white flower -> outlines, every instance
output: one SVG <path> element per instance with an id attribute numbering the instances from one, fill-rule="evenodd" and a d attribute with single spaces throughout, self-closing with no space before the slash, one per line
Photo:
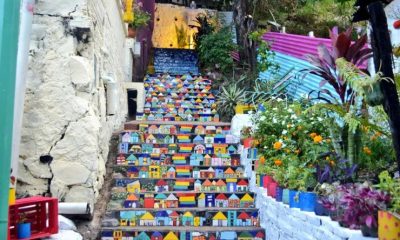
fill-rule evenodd
<path id="1" fill-rule="evenodd" d="M 265 116 L 261 116 L 260 119 L 262 121 L 266 120 L 266 117 Z"/>
<path id="2" fill-rule="evenodd" d="M 297 119 L 297 116 L 294 114 L 292 114 L 291 117 L 291 119 Z"/>
<path id="3" fill-rule="evenodd" d="M 276 118 L 273 118 L 272 121 L 273 123 L 277 123 L 277 122 Z"/>
<path id="4" fill-rule="evenodd" d="M 271 110 L 276 111 L 278 110 L 278 108 L 274 108 Z"/>
<path id="5" fill-rule="evenodd" d="M 323 122 L 323 118 L 319 117 L 316 119 L 321 122 L 322 120 Z"/>
<path id="6" fill-rule="evenodd" d="M 277 102 L 280 102 L 284 100 L 280 98 L 277 98 Z"/>
<path id="7" fill-rule="evenodd" d="M 289 113 L 293 113 L 294 112 L 290 107 L 288 110 Z"/>
<path id="8" fill-rule="evenodd" d="M 286 135 L 288 131 L 287 130 L 283 130 L 282 133 L 282 135 Z"/>

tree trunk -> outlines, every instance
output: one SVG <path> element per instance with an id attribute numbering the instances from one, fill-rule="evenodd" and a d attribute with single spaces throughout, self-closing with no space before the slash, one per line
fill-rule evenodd
<path id="1" fill-rule="evenodd" d="M 368 8 L 370 19 L 369 19 L 372 29 L 371 37 L 372 43 L 372 47 L 374 54 L 374 62 L 376 71 L 382 72 L 384 76 L 394 80 L 394 77 L 392 63 L 392 46 L 387 24 L 387 20 L 382 3 L 380 1 L 368 4 Z M 384 98 L 383 107 L 389 118 L 389 122 L 397 161 L 398 169 L 400 172 L 400 107 L 399 98 L 397 93 L 396 86 L 392 81 L 381 81 L 380 83 Z"/>
<path id="2" fill-rule="evenodd" d="M 247 65 L 252 73 L 255 73 L 257 70 L 257 58 L 256 47 L 254 43 L 248 38 L 249 34 L 255 30 L 256 24 L 252 16 L 251 7 L 251 0 L 235 0 L 233 14 L 236 27 L 237 43 L 239 47 L 240 61 L 241 59 L 242 64 Z"/>

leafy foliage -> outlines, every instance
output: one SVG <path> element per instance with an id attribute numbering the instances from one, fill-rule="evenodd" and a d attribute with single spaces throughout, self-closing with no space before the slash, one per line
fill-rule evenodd
<path id="1" fill-rule="evenodd" d="M 145 11 L 143 11 L 140 7 L 135 5 L 134 10 L 134 17 L 132 22 L 128 24 L 130 25 L 129 26 L 136 29 L 147 25 L 150 20 L 151 17 L 149 13 Z"/>
<path id="2" fill-rule="evenodd" d="M 258 30 L 253 32 L 249 35 L 249 39 L 250 39 L 257 44 L 257 55 L 258 53 L 257 70 L 260 72 L 270 71 L 273 73 L 277 73 L 275 72 L 279 71 L 280 66 L 274 60 L 275 54 L 272 50 L 271 52 L 270 46 L 268 42 L 263 40 L 262 37 L 265 34 L 266 30 Z"/>
<path id="3" fill-rule="evenodd" d="M 237 84 L 233 83 L 225 87 L 226 86 L 221 86 L 221 91 L 219 95 L 218 96 L 218 110 L 223 118 L 227 118 L 228 119 L 232 118 L 235 114 L 235 109 L 236 105 L 240 103 L 244 103 L 245 99 L 245 93 L 244 89 L 239 88 Z"/>
<path id="4" fill-rule="evenodd" d="M 201 14 L 197 16 L 195 22 L 199 25 L 195 27 L 197 30 L 196 34 L 194 36 L 194 42 L 197 50 L 200 45 L 200 44 L 202 37 L 206 36 L 214 32 L 215 30 L 215 26 L 211 23 L 211 19 L 207 16 L 209 15 Z"/>
<path id="5" fill-rule="evenodd" d="M 232 41 L 232 36 L 231 32 L 229 28 L 224 28 L 219 31 L 206 35 L 201 38 L 199 48 L 198 46 L 199 54 L 199 58 L 202 64 L 207 68 L 215 69 L 213 68 L 221 69 L 222 73 L 230 72 L 233 66 L 233 60 L 230 55 L 232 51 L 236 49 L 236 45 Z"/>
<path id="6" fill-rule="evenodd" d="M 347 29 L 346 31 L 338 34 L 338 28 L 334 28 L 330 31 L 330 35 L 332 42 L 332 50 L 329 50 L 328 47 L 322 44 L 318 46 L 318 56 L 308 55 L 308 61 L 315 67 L 305 70 L 307 73 L 315 75 L 321 78 L 320 86 L 321 90 L 318 92 L 324 94 L 323 98 L 320 94 L 318 98 L 329 102 L 332 100 L 339 104 L 352 104 L 355 98 L 353 89 L 348 84 L 343 77 L 338 72 L 336 61 L 337 59 L 342 58 L 358 67 L 362 66 L 364 62 L 372 56 L 372 50 L 365 47 L 367 40 L 367 36 L 365 35 L 360 38 L 353 43 L 351 39 L 352 28 Z M 327 88 L 322 88 L 327 84 L 335 90 L 334 94 Z"/>

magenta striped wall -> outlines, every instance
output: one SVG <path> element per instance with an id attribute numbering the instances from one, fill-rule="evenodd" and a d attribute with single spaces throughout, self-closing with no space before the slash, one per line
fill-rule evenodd
<path id="1" fill-rule="evenodd" d="M 291 56 L 301 59 L 305 59 L 305 55 L 308 54 L 317 55 L 317 46 L 322 43 L 331 48 L 331 39 L 317 38 L 300 35 L 282 33 L 272 32 L 268 32 L 263 36 L 263 40 L 265 40 L 272 43 L 272 50 L 278 52 Z"/>

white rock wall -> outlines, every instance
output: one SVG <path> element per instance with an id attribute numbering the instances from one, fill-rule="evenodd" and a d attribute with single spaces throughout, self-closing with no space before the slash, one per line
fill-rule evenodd
<path id="1" fill-rule="evenodd" d="M 35 195 L 48 193 L 64 201 L 86 201 L 94 203 L 102 186 L 109 147 L 109 140 L 113 131 L 118 128 L 125 119 L 127 110 L 125 82 L 130 81 L 131 64 L 132 60 L 128 51 L 129 47 L 125 38 L 124 27 L 116 0 L 38 0 L 36 5 L 30 49 L 30 58 L 22 134 L 17 193 Z M 108 116 L 106 106 L 106 88 L 101 76 L 112 76 L 119 86 L 117 99 L 119 111 L 116 115 Z M 39 156 L 50 154 L 55 159 L 49 164 L 39 162 Z"/>

